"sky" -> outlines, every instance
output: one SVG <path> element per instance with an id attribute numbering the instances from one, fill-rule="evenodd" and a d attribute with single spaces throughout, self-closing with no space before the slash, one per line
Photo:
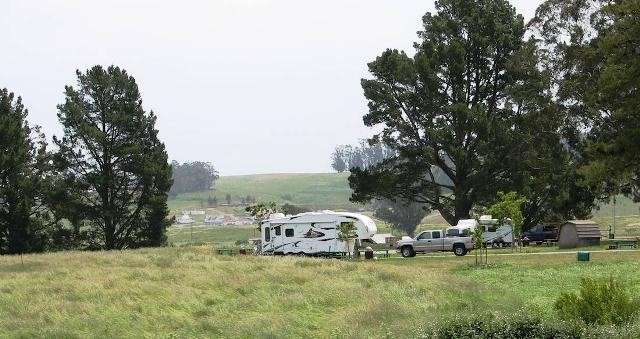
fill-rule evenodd
<path id="1" fill-rule="evenodd" d="M 145 109 L 154 111 L 158 117 L 157 128 L 172 160 L 212 162 L 222 175 L 266 173 L 330 172 L 330 155 L 337 144 L 355 144 L 360 139 L 370 137 L 374 131 L 362 124 L 362 116 L 368 112 L 359 79 L 369 77 L 366 64 L 387 48 L 398 48 L 413 54 L 412 43 L 417 40 L 416 32 L 421 29 L 421 16 L 434 9 L 434 1 L 400 0 L 192 0 L 170 1 L 148 0 L 3 0 L 0 9 L 0 30 L 3 34 L 0 50 L 0 85 L 21 96 L 29 112 L 29 123 L 40 125 L 47 136 L 61 135 L 56 106 L 62 102 L 64 86 L 76 84 L 75 71 L 87 69 L 96 64 L 121 66 L 134 76 L 141 91 Z M 540 0 L 513 0 L 512 5 L 528 19 L 532 17 Z"/>

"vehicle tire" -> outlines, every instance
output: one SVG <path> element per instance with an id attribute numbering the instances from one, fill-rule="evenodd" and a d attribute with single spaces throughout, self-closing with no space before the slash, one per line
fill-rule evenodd
<path id="1" fill-rule="evenodd" d="M 401 249 L 401 253 L 402 257 L 414 257 L 416 254 L 412 247 L 410 246 L 403 246 Z"/>
<path id="2" fill-rule="evenodd" d="M 453 251 L 456 256 L 462 256 L 466 255 L 467 251 L 466 247 L 462 244 L 458 244 L 453 246 Z"/>

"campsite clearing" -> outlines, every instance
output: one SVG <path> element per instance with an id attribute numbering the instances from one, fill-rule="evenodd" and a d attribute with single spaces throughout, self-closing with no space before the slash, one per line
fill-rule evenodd
<path id="1" fill-rule="evenodd" d="M 580 278 L 586 276 L 605 278 L 611 276 L 627 281 L 635 295 L 640 295 L 640 252 L 632 251 L 593 253 L 591 263 L 577 263 L 574 254 L 489 256 L 490 267 L 473 267 L 473 255 L 460 258 L 455 256 L 396 259 L 361 262 L 292 257 L 219 256 L 211 246 L 103 252 L 66 252 L 24 256 L 23 265 L 19 256 L 0 257 L 0 337 L 24 336 L 68 337 L 153 336 L 159 333 L 168 336 L 228 336 L 254 337 L 285 336 L 294 337 L 327 335 L 367 337 L 383 337 L 387 335 L 416 336 L 428 325 L 427 320 L 451 318 L 472 312 L 503 314 L 534 312 L 553 319 L 552 304 L 561 291 L 577 289 Z"/>

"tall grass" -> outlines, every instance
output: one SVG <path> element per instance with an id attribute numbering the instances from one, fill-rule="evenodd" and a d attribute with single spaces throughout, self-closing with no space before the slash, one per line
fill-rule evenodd
<path id="1" fill-rule="evenodd" d="M 561 291 L 577 290 L 582 276 L 625 276 L 633 288 L 629 292 L 637 296 L 640 291 L 640 252 L 594 253 L 591 263 L 575 263 L 575 254 L 544 256 L 522 256 L 494 257 L 492 266 L 481 269 L 471 267 L 472 257 L 459 258 L 451 256 L 354 262 L 326 259 L 287 257 L 217 256 L 211 247 L 175 247 L 116 252 L 68 252 L 25 256 L 23 265 L 18 257 L 0 257 L 0 337 L 151 337 L 155 336 L 236 337 L 324 337 L 332 335 L 343 337 L 409 337 L 420 335 L 429 321 L 451 319 L 464 314 L 512 314 L 523 309 L 550 319 L 554 316 L 553 301 Z"/>

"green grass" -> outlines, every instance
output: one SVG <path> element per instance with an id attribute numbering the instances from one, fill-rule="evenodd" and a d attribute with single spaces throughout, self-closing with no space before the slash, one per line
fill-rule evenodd
<path id="1" fill-rule="evenodd" d="M 216 196 L 219 202 L 224 202 L 227 194 L 231 194 L 234 203 L 239 203 L 241 198 L 251 195 L 261 201 L 273 201 L 279 203 L 291 203 L 313 209 L 347 209 L 352 210 L 358 207 L 348 201 L 351 194 L 347 179 L 349 174 L 327 173 L 320 173 L 316 174 L 275 174 L 228 176 L 222 176 L 216 182 L 214 191 L 182 194 L 175 198 L 170 200 L 170 206 L 173 210 L 188 207 L 201 207 L 201 202 L 206 205 L 209 195 Z"/>
<path id="2" fill-rule="evenodd" d="M 173 213 L 179 214 L 182 209 L 192 208 L 205 209 L 209 195 L 215 195 L 221 203 L 227 194 L 231 194 L 235 203 L 239 203 L 241 198 L 250 195 L 261 201 L 274 201 L 278 203 L 290 203 L 314 210 L 328 209 L 358 211 L 363 211 L 365 206 L 353 204 L 349 202 L 351 191 L 348 185 L 348 173 L 320 173 L 316 174 L 276 174 L 229 176 L 223 176 L 216 183 L 215 191 L 183 194 L 168 201 Z M 619 195 L 616 202 L 616 236 L 620 237 L 629 236 L 640 236 L 640 205 L 625 197 Z M 613 202 L 604 203 L 594 212 L 593 219 L 601 225 L 603 231 L 608 231 L 608 226 L 612 224 Z M 444 228 L 447 223 L 439 216 L 434 214 L 424 219 L 419 229 Z M 214 212 L 237 215 L 241 215 L 245 212 L 243 206 L 218 206 L 209 212 Z M 380 228 L 386 232 L 389 228 L 380 222 Z"/>
<path id="3" fill-rule="evenodd" d="M 208 227 L 191 227 L 188 225 L 180 227 L 170 227 L 167 232 L 168 242 L 173 245 L 198 244 L 211 244 L 218 247 L 232 246 L 239 242 L 245 242 L 249 239 L 255 237 L 259 237 L 260 235 L 254 226 L 238 227 L 234 226 Z"/>
<path id="4" fill-rule="evenodd" d="M 490 256 L 491 267 L 473 268 L 473 257 L 433 256 L 360 262 L 290 257 L 217 256 L 210 247 L 175 247 L 117 252 L 68 252 L 24 256 L 24 265 L 18 256 L 0 256 L 0 337 L 243 337 L 412 337 L 418 335 L 429 322 L 457 317 L 469 313 L 502 315 L 520 312 L 532 312 L 546 318 L 555 318 L 552 303 L 561 291 L 577 289 L 582 276 L 618 277 L 630 283 L 634 295 L 640 295 L 640 251 L 593 253 L 591 263 L 576 263 L 575 254 Z"/>

